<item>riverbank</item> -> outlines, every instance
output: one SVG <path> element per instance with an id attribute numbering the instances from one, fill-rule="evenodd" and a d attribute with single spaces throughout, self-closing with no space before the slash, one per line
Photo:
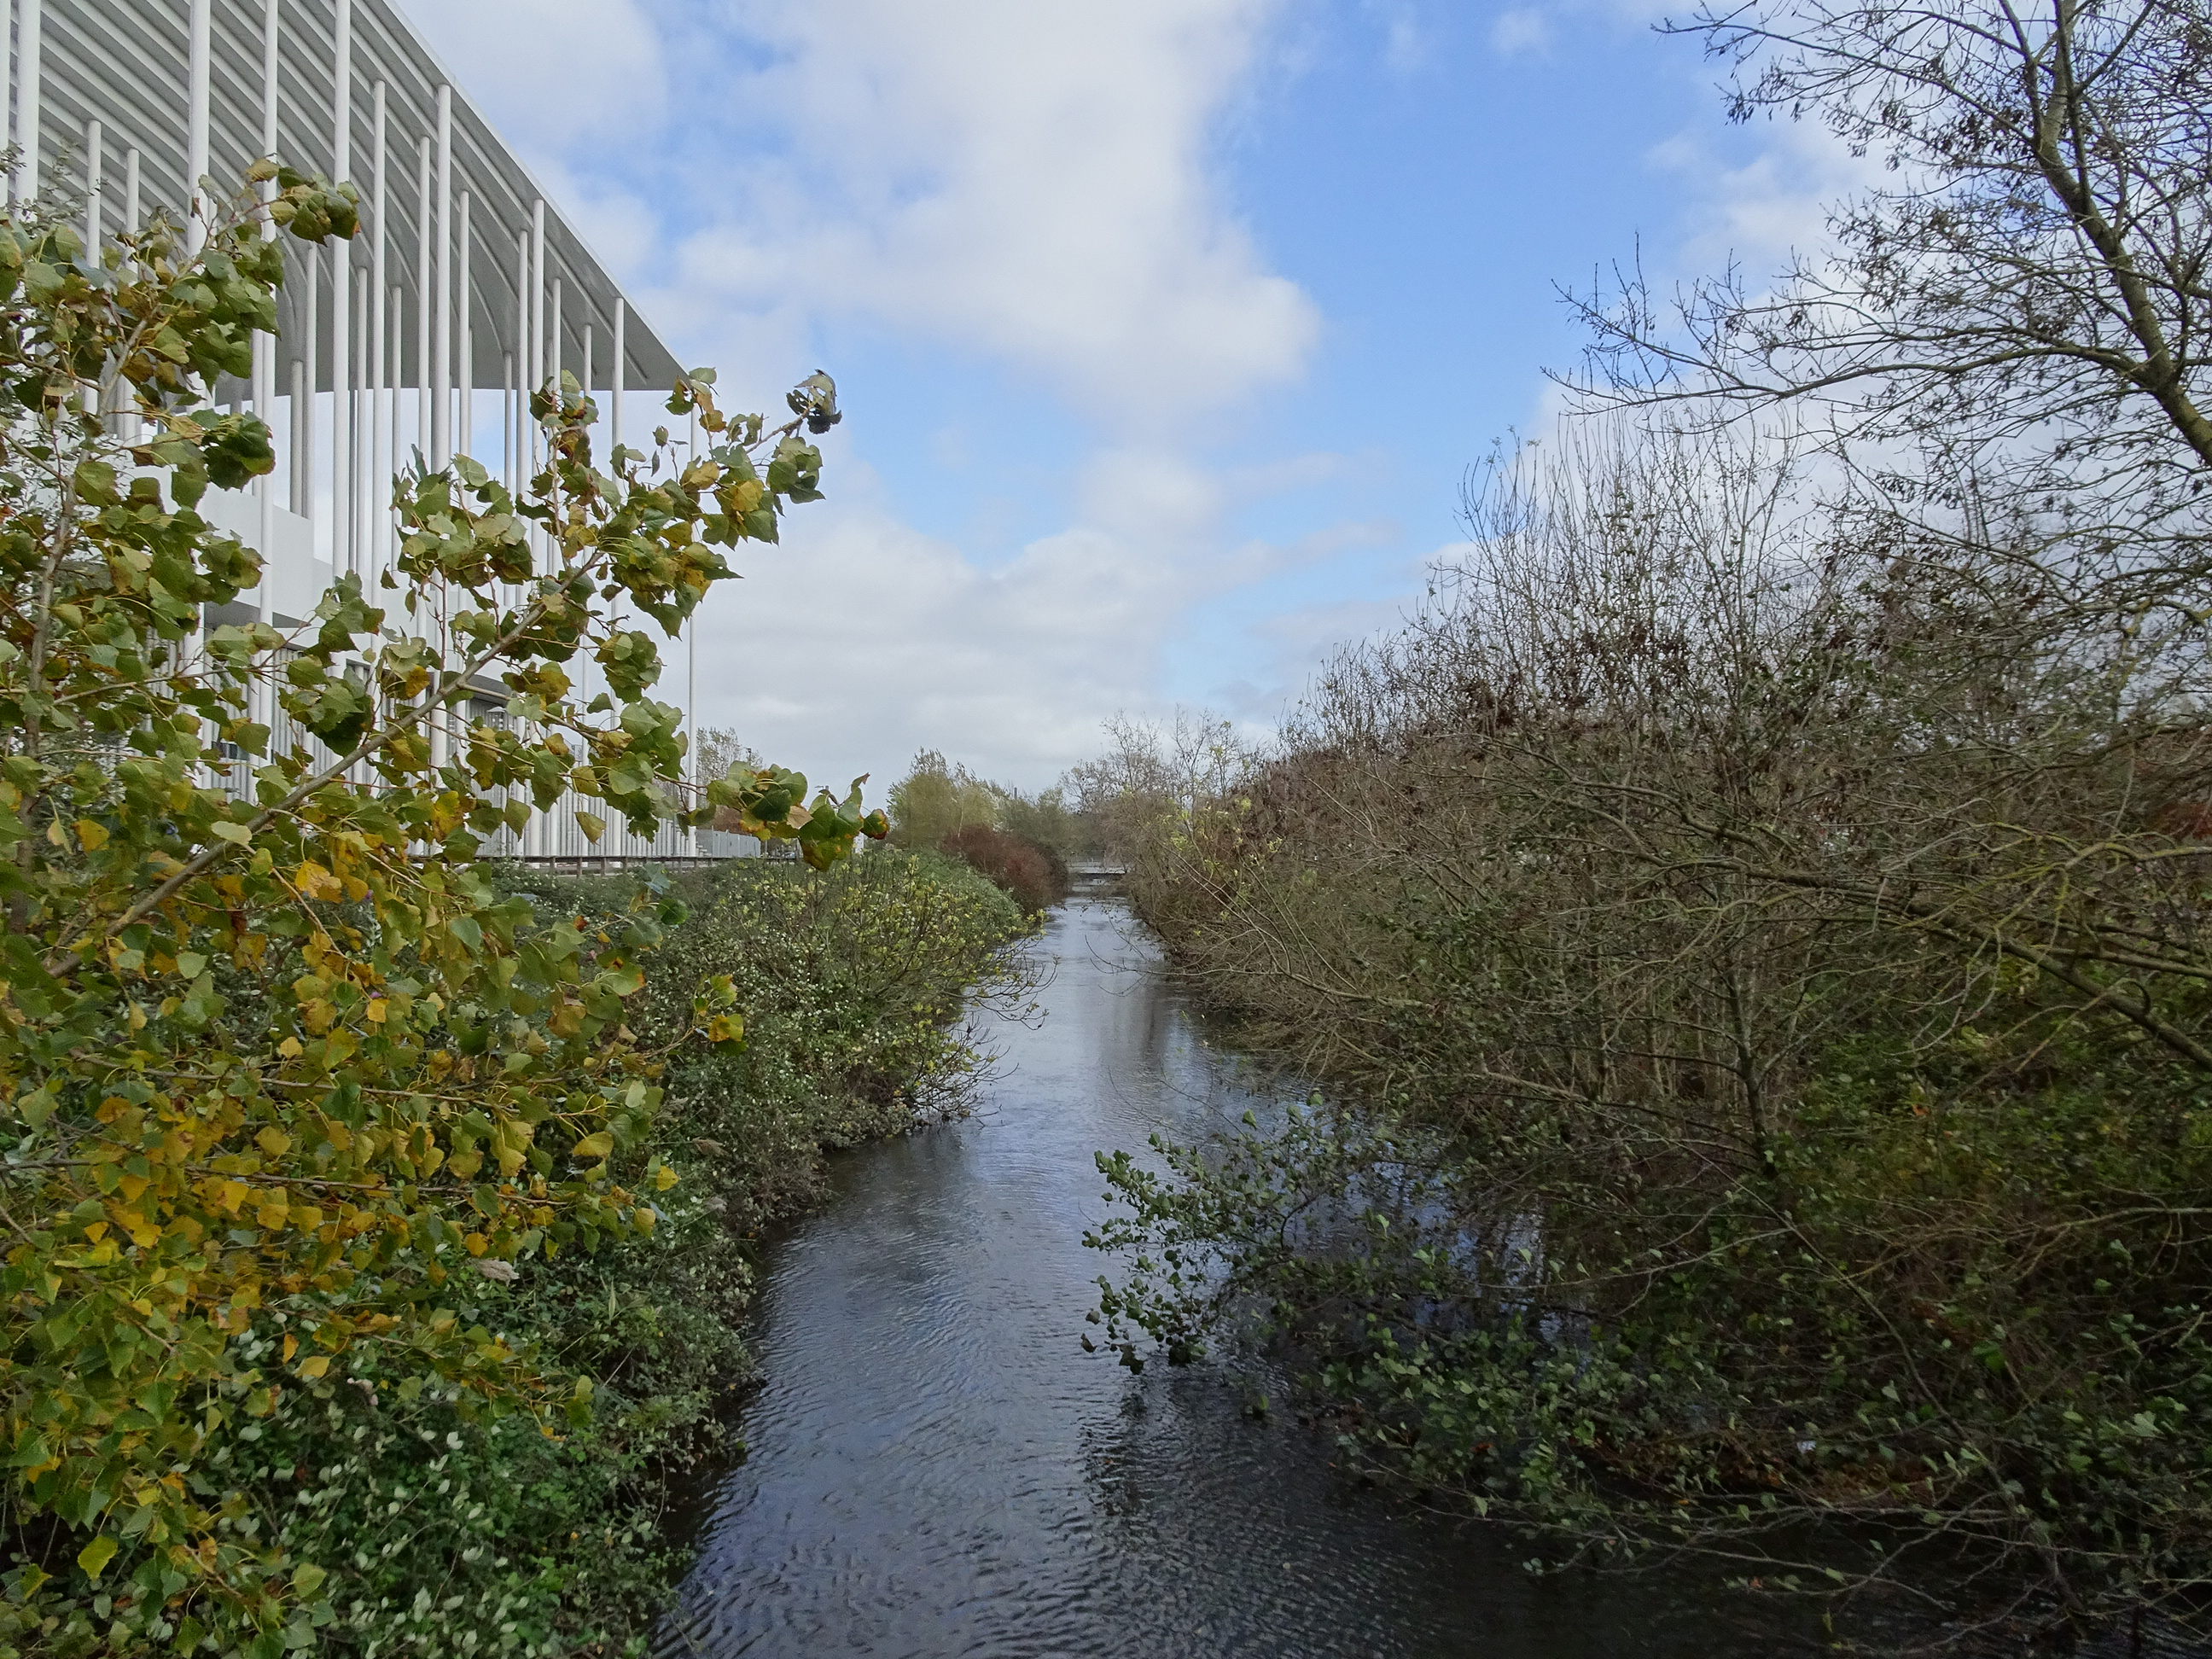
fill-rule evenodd
<path id="1" fill-rule="evenodd" d="M 276 1540 L 329 1575 L 334 1622 L 322 1632 L 323 1651 L 368 1656 L 638 1653 L 684 1558 L 665 1529 L 674 1490 L 701 1462 L 736 1454 L 727 1407 L 756 1370 L 740 1328 L 752 1304 L 762 1234 L 820 1195 L 827 1153 L 960 1110 L 974 1061 L 963 1023 L 971 996 L 1007 985 L 1026 924 L 1004 894 L 955 861 L 884 849 L 818 876 L 793 865 L 747 860 L 673 879 L 648 892 L 632 878 L 520 879 L 540 908 L 586 917 L 602 932 L 665 931 L 628 1018 L 648 1046 L 683 1024 L 701 982 L 728 974 L 745 1030 L 743 1048 L 679 1050 L 662 1078 L 670 1099 L 635 1142 L 617 1152 L 625 1177 L 652 1186 L 648 1170 L 671 1170 L 652 1233 L 520 1264 L 514 1276 L 458 1273 L 453 1316 L 530 1346 L 568 1409 L 567 1434 L 554 1439 L 525 1419 L 472 1416 L 467 1398 L 291 1396 L 228 1454 Z"/>

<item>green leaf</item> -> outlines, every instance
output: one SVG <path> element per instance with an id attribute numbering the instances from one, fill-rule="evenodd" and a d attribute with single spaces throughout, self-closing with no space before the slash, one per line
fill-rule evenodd
<path id="1" fill-rule="evenodd" d="M 589 842 L 595 845 L 602 839 L 605 830 L 605 821 L 595 814 L 577 809 L 573 815 Z"/>
<path id="2" fill-rule="evenodd" d="M 112 1539 L 104 1534 L 96 1538 L 76 1555 L 77 1565 L 91 1577 L 96 1580 L 118 1552 L 118 1546 Z"/>

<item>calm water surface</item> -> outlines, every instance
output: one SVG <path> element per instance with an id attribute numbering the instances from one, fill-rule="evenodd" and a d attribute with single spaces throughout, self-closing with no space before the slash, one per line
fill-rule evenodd
<path id="1" fill-rule="evenodd" d="M 1597 1659 L 1597 1656 L 1748 1656 L 1774 1652 L 1705 1596 L 1674 1595 L 1655 1580 L 1530 1579 L 1497 1534 L 1403 1508 L 1334 1474 L 1328 1439 L 1280 1418 L 1254 1421 L 1221 1370 L 1153 1365 L 1138 1377 L 1078 1345 L 1104 1262 L 1079 1239 L 1106 1212 L 1094 1152 L 1139 1147 L 1155 1128 L 1186 1137 L 1241 1115 L 1249 1100 L 1154 970 L 1150 953 L 1120 905 L 1077 902 L 1060 912 L 1041 947 L 1057 962 L 1038 1022 L 997 1026 L 998 1076 L 975 1118 L 854 1153 L 841 1162 L 835 1199 L 773 1250 L 754 1338 L 767 1381 L 743 1418 L 750 1453 L 712 1495 L 696 1561 L 657 1649 L 664 1656 L 1484 1656 L 1487 1659 Z"/>

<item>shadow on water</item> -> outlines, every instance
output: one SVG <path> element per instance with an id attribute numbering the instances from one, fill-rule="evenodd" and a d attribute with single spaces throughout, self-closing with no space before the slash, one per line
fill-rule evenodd
<path id="1" fill-rule="evenodd" d="M 1291 1422 L 1249 1418 L 1228 1376 L 1208 1365 L 1133 1376 L 1077 1344 L 1103 1263 L 1079 1239 L 1105 1212 L 1093 1152 L 1140 1147 L 1154 1128 L 1188 1137 L 1243 1112 L 1249 1098 L 1170 991 L 1121 904 L 1077 901 L 1058 915 L 1041 946 L 1058 959 L 1039 1023 L 1000 1026 L 998 1079 L 976 1118 L 856 1152 L 841 1162 L 833 1200 L 772 1251 L 754 1335 L 766 1383 L 744 1413 L 750 1455 L 708 1496 L 696 1563 L 659 1637 L 660 1656 L 1485 1656 L 1485 1659 L 1764 1656 L 1778 1646 L 1750 1629 L 1751 1604 L 1659 1578 L 1529 1577 L 1505 1534 L 1397 1505 L 1332 1471 L 1330 1441 Z"/>

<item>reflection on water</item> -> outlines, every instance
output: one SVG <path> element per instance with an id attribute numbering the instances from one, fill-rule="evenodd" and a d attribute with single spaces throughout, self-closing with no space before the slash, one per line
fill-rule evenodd
<path id="1" fill-rule="evenodd" d="M 1332 1473 L 1328 1438 L 1288 1422 L 1251 1420 L 1221 1371 L 1152 1366 L 1139 1378 L 1077 1343 L 1103 1263 L 1079 1239 L 1105 1212 L 1093 1152 L 1139 1147 L 1155 1127 L 1188 1137 L 1249 1103 L 1161 981 L 1120 905 L 1078 902 L 1058 915 L 1042 947 L 1058 959 L 1040 1024 L 1000 1028 L 1000 1075 L 977 1118 L 854 1153 L 842 1162 L 834 1200 L 773 1252 L 755 1335 L 766 1385 L 744 1412 L 750 1454 L 714 1492 L 697 1562 L 660 1637 L 660 1655 L 835 1656 L 1474 1656 L 1502 1659 L 1770 1653 L 1770 1644 L 1735 1634 L 1709 1600 L 1667 1597 L 1655 1581 L 1528 1578 L 1498 1534 L 1397 1507 Z"/>

